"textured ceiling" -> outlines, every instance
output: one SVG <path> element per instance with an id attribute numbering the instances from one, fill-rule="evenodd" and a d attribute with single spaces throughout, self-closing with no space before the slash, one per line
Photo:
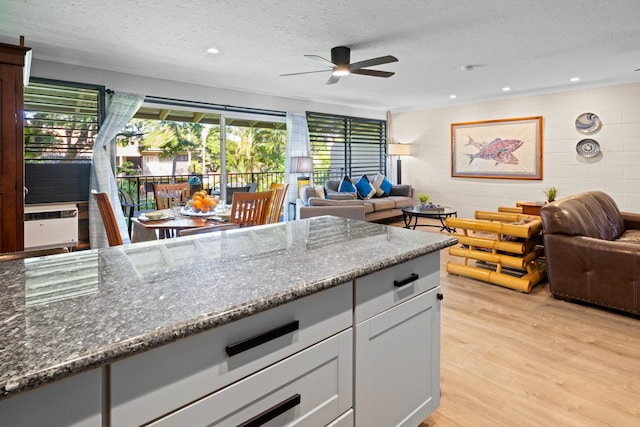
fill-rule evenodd
<path id="1" fill-rule="evenodd" d="M 640 0 L 577 1 L 567 0 L 341 0 L 304 1 L 286 0 L 194 0 L 177 2 L 142 0 L 4 0 L 0 1 L 0 41 L 15 44 L 22 34 L 33 51 L 34 58 L 225 88 L 385 110 L 443 106 L 579 88 L 640 81 L 640 30 Z M 397 56 L 399 62 L 373 68 L 397 73 L 389 79 L 350 74 L 335 85 L 325 85 L 330 72 L 284 77 L 280 74 L 324 69 L 322 65 L 303 56 L 308 53 L 330 58 L 330 48 L 341 45 L 351 47 L 351 62 L 387 55 Z M 216 56 L 205 52 L 211 46 L 221 51 Z M 570 77 L 580 76 L 580 82 L 569 83 Z M 512 87 L 509 93 L 501 92 L 504 86 Z M 460 69 L 472 64 L 472 72 Z"/>

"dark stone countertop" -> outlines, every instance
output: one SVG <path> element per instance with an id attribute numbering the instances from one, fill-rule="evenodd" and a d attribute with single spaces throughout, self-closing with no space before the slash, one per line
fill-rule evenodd
<path id="1" fill-rule="evenodd" d="M 249 228 L 8 262 L 0 264 L 0 308 L 0 399 L 82 372 L 105 365 L 145 350 L 231 322 L 394 265 L 454 245 L 457 239 L 444 235 L 417 232 L 396 227 L 332 217 L 320 217 L 310 219 Z"/>

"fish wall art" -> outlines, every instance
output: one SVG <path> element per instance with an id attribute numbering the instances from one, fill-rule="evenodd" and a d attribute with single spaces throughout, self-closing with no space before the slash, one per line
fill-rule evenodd
<path id="1" fill-rule="evenodd" d="M 521 179 L 542 180 L 542 116 L 524 118 L 492 120 L 451 124 L 452 172 L 452 177 L 488 178 Z"/>

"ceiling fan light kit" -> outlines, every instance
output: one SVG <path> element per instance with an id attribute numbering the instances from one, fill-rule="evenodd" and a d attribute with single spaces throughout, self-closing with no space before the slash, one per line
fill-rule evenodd
<path id="1" fill-rule="evenodd" d="M 331 61 L 317 55 L 305 55 L 305 57 L 324 63 L 330 69 L 314 71 L 284 74 L 280 76 L 288 76 L 331 71 L 332 74 L 326 84 L 334 84 L 338 82 L 340 77 L 352 74 L 357 74 L 378 77 L 388 78 L 396 73 L 392 72 L 366 69 L 368 67 L 396 62 L 399 60 L 395 57 L 390 55 L 370 59 L 354 63 L 350 63 L 350 48 L 343 46 L 338 46 L 331 49 Z"/>

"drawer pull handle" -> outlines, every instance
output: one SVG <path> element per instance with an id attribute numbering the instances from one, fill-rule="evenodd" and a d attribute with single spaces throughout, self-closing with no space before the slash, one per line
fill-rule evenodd
<path id="1" fill-rule="evenodd" d="M 270 341 L 295 331 L 299 329 L 299 321 L 297 320 L 290 323 L 239 342 L 226 346 L 225 350 L 228 356 L 233 356 Z"/>
<path id="2" fill-rule="evenodd" d="M 238 427 L 257 427 L 262 425 L 273 419 L 292 408 L 300 404 L 301 398 L 300 394 L 296 394 L 263 412 L 257 415 L 251 419 L 243 423 L 238 425 Z"/>
<path id="3" fill-rule="evenodd" d="M 402 287 L 406 285 L 419 279 L 419 275 L 414 273 L 411 276 L 403 280 L 397 281 L 394 280 L 394 286 L 397 287 Z"/>

